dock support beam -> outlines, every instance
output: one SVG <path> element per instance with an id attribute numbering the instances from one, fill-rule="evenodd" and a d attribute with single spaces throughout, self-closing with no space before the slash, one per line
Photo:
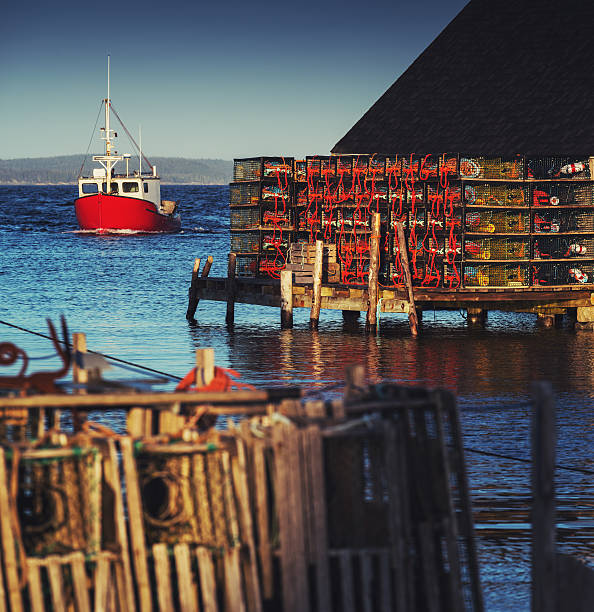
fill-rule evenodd
<path id="1" fill-rule="evenodd" d="M 196 310 L 200 299 L 197 296 L 197 282 L 201 260 L 200 258 L 196 258 L 194 264 L 192 275 L 191 285 L 189 291 L 188 308 L 186 314 L 186 318 L 189 322 L 194 320 Z M 206 278 L 210 271 L 213 261 L 213 257 L 209 255 L 202 271 L 201 277 Z"/>
<path id="2" fill-rule="evenodd" d="M 482 326 L 485 324 L 487 317 L 487 311 L 481 308 L 475 307 L 467 308 L 467 320 L 468 324 L 475 326 Z"/>
<path id="3" fill-rule="evenodd" d="M 226 325 L 234 325 L 234 314 L 235 292 L 236 253 L 229 253 L 227 281 L 226 282 L 227 298 Z"/>
<path id="4" fill-rule="evenodd" d="M 342 310 L 342 314 L 343 320 L 346 324 L 353 325 L 356 323 L 360 316 L 360 311 L 356 310 Z"/>
<path id="5" fill-rule="evenodd" d="M 404 230 L 404 226 L 401 221 L 396 224 L 396 230 L 399 252 L 404 275 L 404 279 L 408 295 L 409 310 L 408 314 L 412 337 L 418 337 L 419 320 L 417 314 L 409 262 L 405 235 Z"/>
<path id="6" fill-rule="evenodd" d="M 293 328 L 293 272 L 289 270 L 282 270 L 280 274 L 280 288 L 281 294 L 280 298 L 281 314 L 281 329 Z"/>
<path id="7" fill-rule="evenodd" d="M 594 306 L 585 306 L 583 307 L 577 307 L 577 321 L 575 325 L 575 330 L 587 330 L 591 331 L 594 330 Z"/>
<path id="8" fill-rule="evenodd" d="M 375 331 L 377 327 L 378 282 L 379 254 L 380 226 L 380 222 L 381 218 L 380 213 L 374 213 L 372 220 L 372 232 L 370 248 L 370 264 L 368 280 L 368 308 L 366 320 L 366 331 Z"/>
<path id="9" fill-rule="evenodd" d="M 533 392 L 534 400 L 534 407 L 532 431 L 532 496 L 533 500 L 532 517 L 532 581 L 531 608 L 533 612 L 555 612 L 557 608 L 556 538 L 555 521 L 555 496 L 554 483 L 556 435 L 555 430 L 555 410 L 552 389 L 550 383 L 539 382 L 535 384 Z"/>
<path id="10" fill-rule="evenodd" d="M 310 327 L 313 331 L 318 329 L 321 305 L 322 270 L 323 270 L 323 240 L 316 240 L 316 246 L 313 276 L 313 286 L 312 303 L 310 317 Z"/>

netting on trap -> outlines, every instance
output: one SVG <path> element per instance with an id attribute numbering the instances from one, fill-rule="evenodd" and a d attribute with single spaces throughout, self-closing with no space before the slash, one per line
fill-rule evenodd
<path id="1" fill-rule="evenodd" d="M 524 178 L 524 162 L 523 158 L 519 156 L 511 158 L 495 157 L 482 157 L 484 156 L 472 157 L 461 157 L 459 167 L 460 177 L 463 179 L 501 179 L 516 180 Z"/>
<path id="2" fill-rule="evenodd" d="M 529 202 L 529 190 L 527 186 L 512 184 L 474 183 L 466 183 L 464 186 L 464 199 L 467 205 L 494 206 L 528 206 Z"/>
<path id="3" fill-rule="evenodd" d="M 594 282 L 594 265 L 591 261 L 587 263 L 578 261 L 569 263 L 561 262 L 533 262 L 531 265 L 532 284 L 536 286 L 567 285 L 577 285 Z"/>
<path id="4" fill-rule="evenodd" d="M 98 552 L 101 546 L 101 460 L 97 448 L 84 448 L 64 449 L 63 453 L 48 453 L 42 450 L 30 450 L 18 461 L 18 488 L 16 505 L 23 546 L 27 556 L 42 556 L 80 551 L 89 554 Z M 11 472 L 14 468 L 14 453 L 12 462 L 9 467 Z"/>
<path id="5" fill-rule="evenodd" d="M 478 265 L 472 264 L 464 266 L 463 276 L 465 287 L 520 287 L 529 285 L 529 265 L 522 263 L 511 263 L 509 264 L 492 264 Z"/>
<path id="6" fill-rule="evenodd" d="M 234 547 L 239 541 L 238 513 L 231 468 L 231 455 L 229 450 L 199 450 L 180 453 L 164 445 L 158 452 L 138 449 L 135 454 L 147 543 L 190 543 L 216 548 Z"/>
<path id="7" fill-rule="evenodd" d="M 530 256 L 530 244 L 529 237 L 524 238 L 516 237 L 489 237 L 487 238 L 480 238 L 466 239 L 464 243 L 464 250 L 466 259 L 498 260 L 528 259 Z"/>
<path id="8" fill-rule="evenodd" d="M 547 235 L 534 237 L 533 250 L 533 258 L 538 259 L 581 259 L 594 257 L 594 237 L 581 235 L 567 236 L 563 236 Z"/>
<path id="9" fill-rule="evenodd" d="M 465 220 L 466 231 L 480 233 L 527 233 L 529 230 L 529 215 L 527 211 L 497 210 L 467 210 Z"/>
<path id="10" fill-rule="evenodd" d="M 240 182 L 236 183 L 231 183 L 229 187 L 229 201 L 231 206 L 249 206 L 258 205 L 260 200 L 261 184 L 258 182 Z"/>
<path id="11" fill-rule="evenodd" d="M 230 228 L 233 232 L 234 229 L 258 229 L 260 225 L 260 207 L 256 206 L 255 207 L 237 208 L 230 208 Z"/>

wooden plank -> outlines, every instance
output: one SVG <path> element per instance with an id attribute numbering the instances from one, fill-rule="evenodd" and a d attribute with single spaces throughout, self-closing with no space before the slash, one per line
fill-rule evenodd
<path id="1" fill-rule="evenodd" d="M 200 258 L 195 258 L 192 274 L 190 287 L 188 293 L 188 305 L 186 313 L 186 320 L 193 320 L 196 310 L 198 303 L 196 280 L 197 280 L 200 264 Z"/>
<path id="2" fill-rule="evenodd" d="M 177 579 L 179 595 L 179 603 L 181 612 L 198 612 L 197 587 L 192 569 L 190 551 L 187 544 L 177 544 L 173 547 L 177 573 Z"/>
<path id="3" fill-rule="evenodd" d="M 293 541 L 290 518 L 289 479 L 289 473 L 290 467 L 286 459 L 287 452 L 284 427 L 275 426 L 272 431 L 272 436 L 274 452 L 274 484 L 275 508 L 277 516 L 279 535 L 281 579 L 282 590 L 283 612 L 298 612 L 296 605 L 297 596 L 294 576 L 296 562 L 293 547 Z"/>
<path id="4" fill-rule="evenodd" d="M 368 331 L 377 329 L 378 278 L 379 268 L 379 253 L 380 223 L 381 217 L 380 213 L 374 213 L 372 217 L 372 233 L 370 241 L 370 263 L 368 279 L 368 304 L 366 322 L 366 330 Z"/>
<path id="5" fill-rule="evenodd" d="M 11 612 L 19 612 L 23 609 L 23 605 L 19 579 L 14 537 L 11 522 L 10 520 L 2 520 L 0 523 L 0 530 L 2 542 L 2 553 L 6 583 L 6 587 L 8 591 L 8 601 L 10 606 Z M 6 468 L 5 455 L 4 449 L 0 447 L 0 516 L 7 518 L 12 516 L 10 508 L 9 491 Z"/>
<path id="6" fill-rule="evenodd" d="M 394 423 L 386 419 L 383 425 L 383 440 L 384 462 L 387 479 L 387 485 L 389 516 L 388 528 L 392 560 L 394 568 L 396 593 L 395 606 L 396 612 L 403 612 L 407 609 L 406 602 L 407 585 L 405 572 L 406 564 L 405 554 L 406 546 L 403 522 L 405 510 L 404 506 L 408 501 L 408 492 L 405 488 L 401 475 L 402 466 L 399 460 L 399 451 L 396 427 Z M 387 601 L 392 588 L 390 584 L 386 595 L 386 585 L 382 583 L 382 600 Z"/>
<path id="7" fill-rule="evenodd" d="M 459 412 L 455 396 L 451 392 L 442 390 L 439 392 L 441 405 L 447 416 L 451 430 L 453 446 L 450 450 L 450 454 L 457 480 L 461 511 L 459 518 L 459 526 L 460 532 L 465 541 L 466 552 L 468 559 L 468 570 L 474 611 L 482 612 L 484 608 L 480 578 L 478 557 L 475 541 L 473 515 L 470 492 L 463 451 L 463 442 L 459 416 Z"/>
<path id="8" fill-rule="evenodd" d="M 125 479 L 128 511 L 128 522 L 130 533 L 130 537 L 140 608 L 142 612 L 152 612 L 152 601 L 148 570 L 143 519 L 143 511 L 137 472 L 132 450 L 132 443 L 130 437 L 121 437 L 120 443 L 124 475 Z"/>
<path id="9" fill-rule="evenodd" d="M 45 608 L 43 594 L 40 571 L 40 566 L 34 563 L 27 561 L 27 573 L 29 596 L 29 600 L 31 608 L 31 612 L 45 612 Z M 1 606 L 5 606 L 1 609 L 6 611 L 4 600 L 2 600 Z"/>
<path id="10" fill-rule="evenodd" d="M 532 495 L 533 499 L 532 518 L 532 573 L 531 608 L 533 612 L 553 612 L 556 607 L 556 539 L 554 478 L 556 433 L 555 428 L 555 408 L 551 384 L 546 381 L 533 384 L 534 409 L 532 427 Z"/>
<path id="11" fill-rule="evenodd" d="M 198 388 L 206 386 L 212 382 L 214 378 L 215 357 L 213 348 L 196 349 L 196 387 Z"/>
<path id="12" fill-rule="evenodd" d="M 107 611 L 109 594 L 113 587 L 111 576 L 110 560 L 104 555 L 99 555 L 96 562 L 94 582 L 94 611 Z"/>
<path id="13" fill-rule="evenodd" d="M 202 612 L 218 612 L 217 595 L 214 566 L 210 551 L 203 547 L 197 547 L 196 554 L 199 571 L 199 576 L 202 598 Z"/>
<path id="14" fill-rule="evenodd" d="M 434 401 L 433 415 L 435 420 L 439 453 L 438 457 L 439 471 L 434 470 L 432 479 L 435 489 L 442 492 L 440 496 L 447 510 L 447 516 L 442 518 L 441 524 L 446 539 L 448 572 L 447 577 L 449 585 L 448 593 L 451 600 L 451 609 L 464 611 L 464 601 L 462 589 L 458 543 L 459 538 L 458 533 L 456 512 L 451 487 L 452 477 L 450 468 L 449 451 L 445 437 L 443 424 L 444 412 L 442 411 L 440 393 L 432 393 Z"/>
<path id="15" fill-rule="evenodd" d="M 236 283 L 235 279 L 236 275 L 236 253 L 229 253 L 227 278 L 226 283 L 226 300 L 227 304 L 226 315 L 226 325 L 234 325 L 234 310 L 236 290 Z"/>
<path id="16" fill-rule="evenodd" d="M 293 297 L 292 293 L 293 277 L 293 273 L 283 269 L 280 274 L 281 284 L 280 286 L 281 290 L 280 306 L 281 312 L 281 328 L 285 329 L 288 328 L 292 328 L 293 324 Z"/>
<path id="17" fill-rule="evenodd" d="M 404 276 L 405 283 L 407 290 L 409 306 L 408 311 L 411 333 L 415 338 L 418 334 L 418 319 L 417 315 L 409 261 L 405 235 L 404 232 L 404 225 L 400 222 L 396 222 L 396 231 L 399 250 Z"/>
<path id="18" fill-rule="evenodd" d="M 118 457 L 115 441 L 111 438 L 106 438 L 103 443 L 106 451 L 103 457 L 103 478 L 105 485 L 111 488 L 114 498 L 114 516 L 116 541 L 119 551 L 120 563 L 116 563 L 116 576 L 118 587 L 118 598 L 120 602 L 120 607 L 128 612 L 135 612 L 136 608 L 127 530 L 127 522 L 124 510 L 124 502 Z M 96 445 L 98 440 L 93 440 Z"/>
<path id="19" fill-rule="evenodd" d="M 171 571 L 167 546 L 165 543 L 159 543 L 152 546 L 156 584 L 157 598 L 160 612 L 165 612 L 169 610 L 174 610 L 173 598 L 171 584 Z"/>
<path id="20" fill-rule="evenodd" d="M 305 556 L 303 509 L 304 502 L 302 492 L 302 484 L 300 452 L 300 442 L 301 434 L 300 430 L 288 425 L 281 425 L 285 430 L 285 441 L 288 452 L 289 480 L 289 499 L 288 508 L 291 524 L 291 536 L 293 540 L 294 566 L 294 573 L 292 577 L 296 584 L 296 602 L 297 610 L 306 610 L 308 606 L 309 596 L 306 555 Z"/>
<path id="21" fill-rule="evenodd" d="M 354 577 L 352 563 L 352 551 L 344 549 L 338 553 L 340 572 L 340 578 L 341 582 L 340 586 L 342 597 L 342 605 L 341 612 L 356 612 L 356 603 L 354 589 Z"/>
<path id="22" fill-rule="evenodd" d="M 91 608 L 87 582 L 87 576 L 85 568 L 85 562 L 84 555 L 82 552 L 78 552 L 73 555 L 71 563 L 72 578 L 77 612 L 90 612 Z"/>
<path id="23" fill-rule="evenodd" d="M 247 603 L 249 612 L 261 612 L 262 606 L 257 563 L 256 549 L 254 539 L 254 532 L 248 483 L 247 464 L 244 444 L 241 439 L 236 439 L 237 457 L 232 459 L 233 480 L 238 504 L 241 533 L 241 543 L 245 549 L 245 554 L 242 558 L 242 565 L 246 587 Z"/>
<path id="24" fill-rule="evenodd" d="M 59 557 L 55 555 L 53 555 L 47 558 L 47 568 L 50 587 L 50 594 L 54 612 L 66 612 L 66 600 L 63 589 L 62 568 Z"/>
<path id="25" fill-rule="evenodd" d="M 262 583 L 263 595 L 265 599 L 272 599 L 274 593 L 273 570 L 272 552 L 270 543 L 271 539 L 269 528 L 270 520 L 269 513 L 268 486 L 265 455 L 267 444 L 261 440 L 253 440 L 252 444 L 253 452 L 253 480 L 255 499 L 255 507 L 258 535 L 258 550 L 262 575 Z"/>
<path id="26" fill-rule="evenodd" d="M 359 555 L 361 570 L 361 592 L 363 608 L 362 607 L 363 612 L 373 612 L 372 579 L 372 559 L 370 553 L 362 550 Z"/>
<path id="27" fill-rule="evenodd" d="M 393 612 L 393 610 L 398 610 L 398 608 L 393 608 L 393 599 L 392 594 L 393 592 L 390 565 L 390 552 L 386 550 L 379 553 L 380 577 L 380 595 L 379 599 L 380 603 L 380 612 Z"/>
<path id="28" fill-rule="evenodd" d="M 323 262 L 323 242 L 317 239 L 316 243 L 315 260 L 313 272 L 313 290 L 312 303 L 310 315 L 310 327 L 317 330 L 319 322 L 321 303 L 322 276 Z"/>
<path id="29" fill-rule="evenodd" d="M 311 425 L 306 429 L 309 442 L 309 467 L 311 483 L 311 504 L 313 535 L 312 543 L 315 547 L 315 569 L 317 602 L 319 611 L 331 609 L 330 589 L 330 575 L 328 553 L 327 517 L 326 498 L 326 491 L 324 475 L 323 442 L 319 426 Z"/>
<path id="30" fill-rule="evenodd" d="M 225 610 L 236 612 L 246 612 L 245 602 L 241 585 L 241 574 L 239 557 L 240 552 L 238 547 L 225 549 L 223 561 L 224 565 L 225 587 Z"/>

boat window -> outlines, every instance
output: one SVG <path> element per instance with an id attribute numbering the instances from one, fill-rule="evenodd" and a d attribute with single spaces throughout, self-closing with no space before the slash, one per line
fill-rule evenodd
<path id="1" fill-rule="evenodd" d="M 98 192 L 98 184 L 94 182 L 90 182 L 88 183 L 82 183 L 82 193 L 89 194 Z"/>
<path id="2" fill-rule="evenodd" d="M 115 182 L 111 182 L 111 194 L 118 193 L 118 184 Z M 107 184 L 105 181 L 102 186 L 102 191 L 103 193 L 107 193 Z"/>
<path id="3" fill-rule="evenodd" d="M 139 191 L 139 186 L 137 182 L 123 182 L 122 187 L 123 192 L 126 193 L 135 193 Z"/>
<path id="4" fill-rule="evenodd" d="M 145 182 L 144 185 L 144 192 L 147 193 L 148 193 L 148 183 Z"/>

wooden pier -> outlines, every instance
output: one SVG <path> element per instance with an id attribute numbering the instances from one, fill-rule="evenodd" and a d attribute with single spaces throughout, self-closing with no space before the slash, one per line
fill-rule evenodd
<path id="1" fill-rule="evenodd" d="M 317 327 L 321 310 L 342 310 L 346 317 L 365 312 L 367 329 L 375 329 L 377 325 L 376 312 L 408 315 L 412 333 L 416 335 L 423 311 L 438 310 L 466 310 L 469 324 L 483 324 L 490 310 L 531 313 L 536 314 L 543 326 L 553 326 L 563 314 L 576 318 L 576 329 L 594 329 L 594 284 L 547 287 L 461 288 L 455 290 L 417 287 L 409 283 L 402 287 L 383 287 L 377 283 L 377 277 L 370 273 L 371 282 L 367 287 L 320 283 L 321 272 L 311 280 L 294 281 L 294 272 L 283 270 L 280 279 L 266 278 L 237 277 L 232 273 L 226 278 L 216 278 L 194 272 L 189 290 L 189 303 L 186 315 L 189 320 L 194 318 L 200 301 L 221 301 L 227 304 L 227 323 L 234 323 L 234 303 L 241 303 L 279 308 L 281 313 L 281 325 L 289 328 L 292 324 L 292 312 L 294 308 L 309 308 L 312 327 Z M 230 253 L 230 261 L 234 261 L 234 254 Z"/>

